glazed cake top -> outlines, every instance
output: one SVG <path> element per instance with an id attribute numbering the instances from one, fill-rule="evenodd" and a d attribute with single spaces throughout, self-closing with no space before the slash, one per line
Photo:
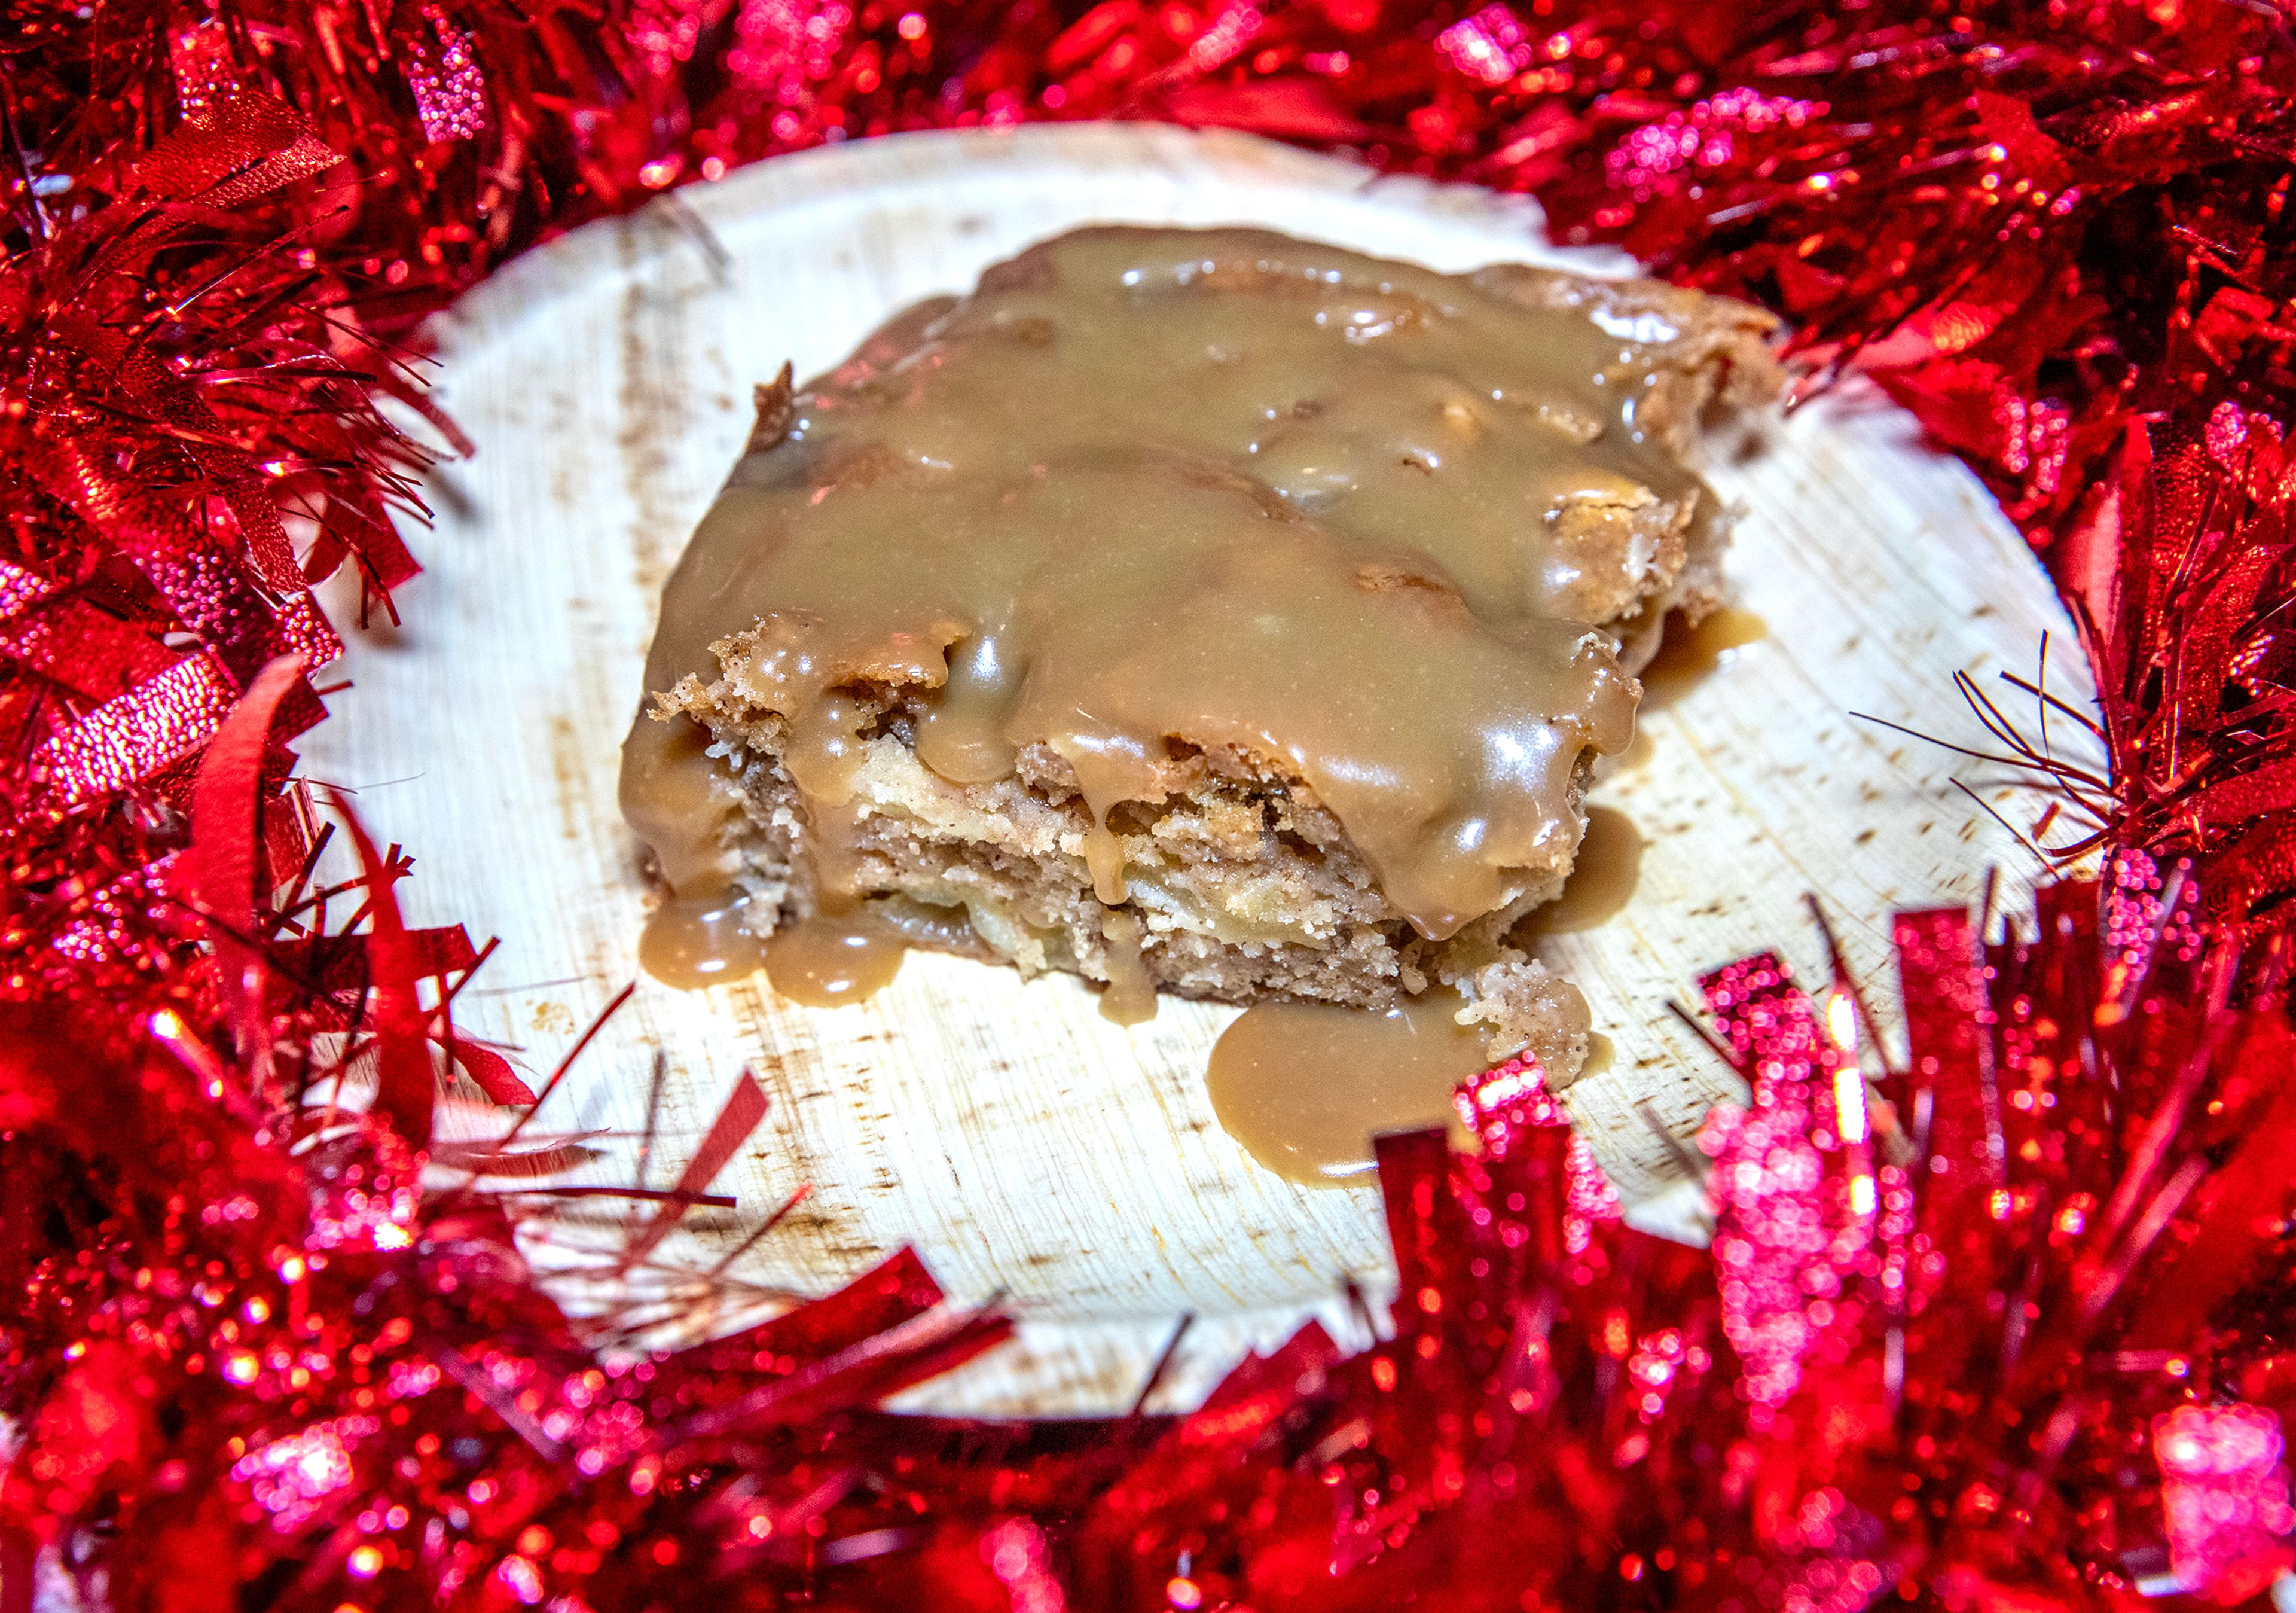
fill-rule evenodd
<path id="1" fill-rule="evenodd" d="M 1598 622 L 1619 601 L 1586 556 L 1631 552 L 1641 533 L 1710 519 L 1713 499 L 1677 456 L 1685 334 L 1706 300 L 1642 286 L 1630 300 L 1550 272 L 1500 267 L 1456 277 L 1260 231 L 1092 228 L 1058 237 L 987 271 L 974 293 L 914 308 L 803 392 L 761 391 L 759 429 L 668 583 L 646 677 L 650 694 L 698 677 L 787 719 L 782 761 L 820 824 L 849 800 L 864 710 L 846 695 L 858 686 L 901 686 L 925 701 L 913 736 L 919 758 L 957 785 L 1005 777 L 1021 746 L 1043 744 L 1069 762 L 1095 827 L 1084 849 L 1103 901 L 1125 900 L 1121 852 L 1103 825 L 1119 802 L 1159 799 L 1175 744 L 1247 753 L 1306 786 L 1339 819 L 1396 909 L 1438 939 L 1566 868 L 1580 832 L 1572 785 L 1583 756 L 1628 743 L 1637 688 Z M 623 808 L 681 897 L 703 896 L 730 877 L 694 738 L 642 714 L 625 753 Z"/>

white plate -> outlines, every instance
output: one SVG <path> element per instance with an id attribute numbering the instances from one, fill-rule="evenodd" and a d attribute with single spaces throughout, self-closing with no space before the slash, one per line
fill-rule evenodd
<path id="1" fill-rule="evenodd" d="M 509 266 L 439 320 L 439 398 L 480 448 L 434 478 L 438 530 L 415 544 L 429 571 L 403 592 L 406 629 L 353 635 L 350 690 L 305 746 L 308 776 L 354 786 L 372 827 L 414 852 L 410 917 L 501 936 L 500 954 L 460 1000 L 460 1021 L 545 1073 L 616 989 L 640 982 L 537 1125 L 611 1129 L 581 1181 L 628 1183 L 658 1049 L 668 1066 L 650 1182 L 667 1185 L 744 1066 L 771 1094 L 770 1116 L 719 1182 L 741 1209 L 696 1214 L 687 1256 L 707 1262 L 805 1181 L 814 1196 L 737 1268 L 763 1284 L 816 1292 L 910 1240 L 955 1296 L 1004 1294 L 1027 1321 L 1023 1340 L 925 1395 L 945 1407 L 1075 1411 L 1125 1403 L 1177 1313 L 1201 1318 L 1167 1392 L 1182 1399 L 1217 1376 L 1246 1341 L 1279 1336 L 1355 1275 L 1376 1288 L 1386 1255 L 1375 1193 L 1297 1188 L 1257 1167 L 1217 1126 L 1201 1087 L 1205 1052 L 1234 1010 L 1168 1000 L 1154 1023 L 1127 1031 L 1103 1021 L 1082 984 L 921 954 L 871 1003 L 824 1012 L 778 1002 L 759 979 L 691 994 L 639 977 L 634 956 L 645 890 L 614 803 L 618 745 L 635 705 L 660 584 L 749 430 L 750 388 L 791 358 L 801 376 L 834 362 L 889 312 L 927 293 L 966 288 L 987 263 L 1086 220 L 1259 224 L 1454 270 L 1506 258 L 1620 271 L 1620 259 L 1549 249 L 1529 202 L 1395 179 L 1248 137 L 1093 124 L 889 138 L 782 158 L 556 242 Z M 1941 734 L 1974 732 L 1950 678 L 2031 667 L 2043 632 L 2054 634 L 2061 693 L 2083 695 L 2070 634 L 2041 572 L 1980 486 L 1871 391 L 1849 387 L 1780 424 L 1762 452 L 1710 470 L 1720 491 L 1746 508 L 1731 566 L 1742 604 L 1773 631 L 1647 721 L 1648 757 L 1602 789 L 1647 840 L 1637 894 L 1611 923 L 1553 942 L 1550 960 L 1585 988 L 1616 1057 L 1569 1100 L 1630 1197 L 1663 1189 L 1673 1168 L 1645 1114 L 1685 1135 L 1731 1079 L 1663 1009 L 1702 968 L 1768 945 L 1816 967 L 1803 893 L 1824 897 L 1852 959 L 1884 986 L 1891 909 L 1972 899 L 1989 858 L 2019 886 L 2032 860 L 1952 786 L 1956 757 L 1847 716 L 1857 709 Z M 2014 821 L 2032 807 L 1964 768 Z"/>

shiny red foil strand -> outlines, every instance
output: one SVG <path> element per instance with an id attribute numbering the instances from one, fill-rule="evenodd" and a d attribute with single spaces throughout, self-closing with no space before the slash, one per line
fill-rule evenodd
<path id="1" fill-rule="evenodd" d="M 11 867 L 0 937 L 0 994 L 32 1001 L 149 975 L 196 939 L 162 895 L 164 866 L 181 848 L 192 770 L 234 700 L 265 666 L 283 655 L 313 666 L 336 658 L 341 646 L 309 597 L 308 583 L 352 557 L 378 590 L 413 573 L 389 511 L 420 508 L 411 477 L 429 463 L 374 408 L 391 361 L 358 337 L 357 317 L 298 254 L 263 210 L 339 160 L 278 102 L 226 88 L 209 95 L 199 112 L 116 164 L 117 203 L 61 216 L 35 209 L 36 235 L 0 280 L 0 455 L 11 474 L 0 682 L 0 840 Z M 260 793 L 275 798 L 292 762 L 278 744 L 319 719 L 321 705 L 299 679 L 279 704 Z M 302 856 L 298 815 L 282 804 L 255 839 L 274 877 Z"/>
<path id="2" fill-rule="evenodd" d="M 2228 3 L 1710 7 L 1541 0 L 1448 8 L 1332 0 L 981 5 L 807 0 L 644 0 L 606 8 L 227 0 L 206 18 L 48 3 L 21 9 L 11 126 L 27 160 L 7 190 L 22 240 L 37 243 L 151 186 L 150 153 L 238 108 L 282 103 L 304 127 L 302 152 L 346 153 L 324 174 L 249 199 L 310 281 L 297 294 L 340 307 L 339 330 L 398 329 L 512 251 L 559 228 L 777 151 L 894 130 L 1119 115 L 1237 127 L 1356 152 L 1371 163 L 1538 193 L 1564 239 L 1619 241 L 1673 277 L 1763 300 L 1787 315 L 1815 383 L 1854 369 L 1874 376 L 1992 483 L 2085 618 L 2115 772 L 2096 827 L 2125 844 L 2201 854 L 2219 919 L 2263 922 L 2296 879 L 2284 646 L 2290 384 L 2285 183 L 2296 132 L 2296 55 L 2270 9 Z M 305 569 L 369 555 L 379 588 L 405 574 L 387 513 L 395 489 L 340 456 L 334 503 L 357 494 L 357 522 L 324 516 Z M 258 570 L 284 581 L 269 515 L 223 442 L 206 450 Z"/>
<path id="3" fill-rule="evenodd" d="M 2296 1177 L 2278 1143 L 2290 1035 L 2282 1005 L 2217 1002 L 2194 967 L 2102 943 L 2104 890 L 2072 883 L 1981 952 L 1960 915 L 1907 915 L 1900 955 L 1915 1048 L 1941 1049 L 1872 1081 L 1773 956 L 1711 976 L 1707 999 L 1754 1090 L 1745 1115 L 1717 1124 L 1712 1252 L 1654 1240 L 1583 1208 L 1569 1133 L 1529 1080 L 1483 1083 L 1481 1156 L 1454 1156 L 1433 1132 L 1380 1142 L 1399 1288 L 1383 1337 L 1351 1354 L 1313 1327 L 1232 1376 L 1189 1416 L 1021 1426 L 883 1417 L 878 1400 L 1004 1337 L 1002 1321 L 948 1307 L 910 1255 L 758 1328 L 685 1353 L 599 1354 L 535 1288 L 491 1199 L 419 1188 L 419 1159 L 383 1116 L 291 1102 L 323 1051 L 275 1042 L 265 1083 L 167 1016 L 0 1025 L 0 1109 L 13 1237 L 0 1250 L 0 1390 L 26 1435 L 0 1488 L 0 1542 L 128 1608 L 632 1607 L 729 1596 L 747 1606 L 1378 1609 L 1437 1597 L 1447 1607 L 1867 1608 L 1885 1598 L 1951 1607 L 2105 1608 L 2169 1587 L 2229 1604 L 2255 1593 L 2289 1559 L 2281 1403 L 2296 1392 L 2284 1233 Z M 2005 1117 L 2065 1111 L 2051 1127 L 2005 1121 L 1987 1168 L 1958 1184 L 1991 1079 Z M 2099 983 L 2134 978 L 2133 1012 L 2111 1012 Z"/>
<path id="4" fill-rule="evenodd" d="M 1721 1105 L 1708 1116 L 1699 1144 L 1714 1160 L 1709 1188 L 1716 1214 L 1713 1251 L 1719 1275 L 1724 1330 L 1743 1365 L 1742 1392 L 1760 1417 L 1789 1399 L 1800 1380 L 1803 1362 L 1832 1323 L 1836 1307 L 1846 1303 L 1843 1266 L 1867 1240 L 1877 1203 L 1869 1160 L 1858 1162 L 1865 1189 L 1829 1177 L 1827 1154 L 1865 1143 L 1864 1090 L 1853 1082 L 1850 1107 L 1839 1113 L 1837 1071 L 1856 1066 L 1833 1041 L 1780 959 L 1766 954 L 1720 970 L 1704 982 L 1707 1004 L 1751 1087 L 1751 1107 Z"/>
<path id="5" fill-rule="evenodd" d="M 2210 1599 L 2229 1606 L 2257 1594 L 2296 1562 L 2287 1540 L 2296 1530 L 2296 1512 L 2290 1509 L 2284 1442 L 2276 1418 L 2251 1407 L 2238 1404 L 2224 1407 L 2185 1406 L 2155 1420 L 2152 1430 L 2155 1458 L 2161 1468 L 2171 1572 L 2179 1582 L 2205 1588 Z"/>

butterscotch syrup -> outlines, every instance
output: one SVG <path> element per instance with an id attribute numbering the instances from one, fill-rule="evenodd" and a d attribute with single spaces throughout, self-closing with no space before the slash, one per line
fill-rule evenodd
<path id="1" fill-rule="evenodd" d="M 763 944 L 763 962 L 768 981 L 777 993 L 810 1007 L 838 1007 L 865 1000 L 892 982 L 901 965 L 906 951 L 899 934 L 864 911 L 836 917 L 819 915 L 782 923 Z"/>
<path id="2" fill-rule="evenodd" d="M 1155 1016 L 1154 984 L 1144 965 L 1142 950 L 1143 930 L 1135 914 L 1120 907 L 1110 907 L 1103 917 L 1103 934 L 1107 945 L 1108 985 L 1099 1000 L 1103 1016 L 1121 1025 L 1143 1023 Z"/>
<path id="3" fill-rule="evenodd" d="M 1438 988 L 1382 1014 L 1326 1004 L 1277 1002 L 1253 1005 L 1216 1042 L 1208 1070 L 1207 1087 L 1221 1126 L 1266 1167 L 1302 1185 L 1328 1187 L 1368 1181 L 1374 1166 L 1373 1136 L 1447 1124 L 1465 1141 L 1451 1097 L 1457 1085 L 1488 1065 L 1480 1035 L 1455 1021 L 1462 1000 L 1450 991 Z"/>
<path id="4" fill-rule="evenodd" d="M 1734 661 L 1748 646 L 1768 638 L 1767 623 L 1755 613 L 1729 606 L 1711 613 L 1693 628 L 1678 614 L 1668 615 L 1652 655 L 1637 672 L 1644 688 L 1639 711 L 1646 712 L 1669 706 Z M 1629 747 L 1608 764 L 1614 772 L 1631 771 L 1647 763 L 1656 753 L 1656 742 L 1650 724 L 1642 724 Z"/>
<path id="5" fill-rule="evenodd" d="M 1734 606 L 1714 611 L 1692 627 L 1678 617 L 1669 618 L 1658 650 L 1641 672 L 1646 706 L 1662 704 L 1679 696 L 1727 663 L 1747 646 L 1769 638 L 1767 623 L 1757 613 Z"/>
<path id="6" fill-rule="evenodd" d="M 1567 934 L 1595 928 L 1622 911 L 1636 890 L 1644 842 L 1631 818 L 1614 808 L 1592 804 L 1587 808 L 1587 826 L 1573 866 L 1559 897 L 1534 909 L 1521 923 L 1535 934 Z"/>
<path id="7" fill-rule="evenodd" d="M 1672 331 L 1608 329 L 1579 309 L 1537 307 L 1527 270 L 1448 276 L 1262 232 L 1093 229 L 1058 238 L 988 272 L 972 297 L 914 309 L 805 391 L 774 393 L 748 452 L 693 539 L 668 588 L 644 687 L 719 679 L 787 723 L 780 757 L 804 802 L 794 909 L 835 911 L 865 897 L 850 869 L 866 737 L 857 684 L 931 691 L 912 738 L 924 765 L 956 784 L 1008 778 L 1021 747 L 1041 744 L 1068 762 L 1092 818 L 1078 852 L 1113 919 L 1131 896 L 1109 814 L 1126 802 L 1157 800 L 1171 742 L 1249 749 L 1292 769 L 1338 819 L 1395 907 L 1431 939 L 1514 900 L 1566 862 L 1578 834 L 1570 787 L 1583 754 L 1620 750 L 1631 736 L 1635 687 L 1608 637 L 1587 627 L 1589 582 L 1555 532 L 1662 503 L 1706 517 L 1713 501 L 1640 417 L 1667 377 L 1652 350 Z M 740 892 L 739 800 L 695 725 L 641 715 L 625 748 L 622 804 L 676 895 L 651 923 L 645 952 L 686 980 L 726 978 L 756 955 L 718 919 Z M 1126 930 L 1104 926 L 1120 970 Z"/>
<path id="8" fill-rule="evenodd" d="M 764 925 L 755 924 L 748 911 L 750 900 L 722 887 L 698 897 L 674 896 L 651 918 L 640 939 L 639 959 L 645 971 L 667 983 L 689 989 L 725 983 L 750 974 L 766 962 L 766 943 L 758 937 Z"/>

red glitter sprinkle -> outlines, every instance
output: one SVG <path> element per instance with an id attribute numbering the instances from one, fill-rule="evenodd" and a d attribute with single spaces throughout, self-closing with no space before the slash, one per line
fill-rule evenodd
<path id="1" fill-rule="evenodd" d="M 2152 1433 L 2152 1451 L 2161 1470 L 2171 1571 L 2179 1587 L 2227 1607 L 2250 1599 L 2296 1562 L 2287 1537 L 2296 1531 L 2296 1510 L 2292 1510 L 2279 1421 L 2271 1412 L 2243 1405 L 2206 1408 L 2187 1405 L 2155 1419 Z"/>
<path id="2" fill-rule="evenodd" d="M 421 8 L 422 26 L 409 40 L 406 77 L 422 130 L 429 141 L 440 142 L 473 137 L 484 132 L 488 123 L 486 81 L 473 53 L 472 37 L 437 4 L 426 4 Z"/>

